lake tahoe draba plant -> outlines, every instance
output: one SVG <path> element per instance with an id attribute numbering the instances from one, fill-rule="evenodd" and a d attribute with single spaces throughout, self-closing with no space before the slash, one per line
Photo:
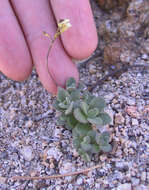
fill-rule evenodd
<path id="1" fill-rule="evenodd" d="M 100 128 L 104 125 L 109 124 L 111 120 L 110 116 L 104 111 L 106 104 L 103 98 L 94 96 L 90 94 L 86 89 L 84 92 L 84 87 L 80 82 L 78 87 L 74 78 L 69 78 L 66 83 L 66 90 L 58 86 L 58 91 L 56 100 L 52 106 L 61 113 L 56 123 L 61 126 L 65 126 L 67 129 L 72 131 L 73 145 L 85 161 L 90 161 L 92 154 L 102 152 L 109 152 L 112 148 L 109 142 L 110 140 L 110 134 L 107 132 L 100 132 Z M 67 30 L 71 25 L 68 19 L 64 19 L 58 23 L 58 28 L 53 38 L 49 34 L 44 31 L 44 35 L 49 38 L 51 43 L 47 55 L 47 69 L 50 76 L 48 65 L 48 59 L 50 51 L 55 41 L 59 35 Z"/>
<path id="2" fill-rule="evenodd" d="M 87 90 L 84 91 L 81 86 L 81 84 L 78 85 L 78 89 L 76 82 L 74 78 L 69 78 L 66 83 L 66 89 L 59 87 L 58 90 L 57 98 L 52 106 L 61 113 L 57 121 L 57 125 L 63 126 L 72 131 L 73 145 L 85 161 L 90 161 L 91 157 L 93 153 L 105 152 L 109 152 L 112 148 L 109 143 L 110 139 L 110 134 L 106 131 L 101 133 L 98 129 L 99 128 L 110 123 L 111 119 L 109 115 L 104 111 L 106 104 L 103 98 L 94 96 L 90 94 Z"/>

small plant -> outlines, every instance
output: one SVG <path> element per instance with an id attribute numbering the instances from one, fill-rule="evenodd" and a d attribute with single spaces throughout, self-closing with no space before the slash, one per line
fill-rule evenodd
<path id="1" fill-rule="evenodd" d="M 71 78 L 66 82 L 66 90 L 60 87 L 58 88 L 58 92 L 56 101 L 54 102 L 53 107 L 61 113 L 56 124 L 65 126 L 67 129 L 72 130 L 73 141 L 73 145 L 85 161 L 90 161 L 92 154 L 101 152 L 109 152 L 112 148 L 110 144 L 109 145 L 110 136 L 108 132 L 101 133 L 97 128 L 110 123 L 111 119 L 110 116 L 103 110 L 106 106 L 104 99 L 100 97 L 96 97 L 92 95 L 87 91 L 82 89 L 84 87 L 80 84 L 78 85 L 78 89 L 75 79 Z"/>
<path id="2" fill-rule="evenodd" d="M 53 105 L 55 109 L 59 111 L 60 115 L 56 124 L 65 126 L 68 129 L 72 131 L 73 141 L 73 145 L 85 161 L 90 161 L 92 154 L 101 152 L 99 151 L 107 152 L 111 151 L 112 147 L 109 143 L 110 136 L 108 132 L 101 133 L 97 128 L 110 123 L 111 119 L 109 115 L 103 111 L 106 106 L 106 104 L 103 98 L 96 97 L 92 95 L 87 91 L 83 91 L 83 85 L 79 83 L 78 88 L 74 78 L 70 78 L 66 83 L 66 90 L 60 87 L 58 89 L 57 99 Z M 48 60 L 49 54 L 54 42 L 60 34 L 64 32 L 71 27 L 69 19 L 64 19 L 59 22 L 57 30 L 53 38 L 49 34 L 44 31 L 44 35 L 49 38 L 51 43 L 48 50 L 47 57 L 47 69 L 50 76 L 50 72 L 48 66 Z"/>

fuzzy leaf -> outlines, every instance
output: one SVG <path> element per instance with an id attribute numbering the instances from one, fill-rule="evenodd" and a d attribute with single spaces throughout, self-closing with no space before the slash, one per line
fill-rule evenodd
<path id="1" fill-rule="evenodd" d="M 65 101 L 58 104 L 58 106 L 62 109 L 67 109 L 68 107 L 68 106 Z"/>
<path id="2" fill-rule="evenodd" d="M 107 145 L 102 146 L 104 145 L 100 146 L 100 147 L 103 152 L 110 152 L 112 150 L 112 146 L 109 144 L 105 144 Z"/>
<path id="3" fill-rule="evenodd" d="M 56 123 L 58 126 L 62 126 L 65 125 L 66 122 L 61 120 L 60 119 L 59 117 L 56 122 Z"/>
<path id="4" fill-rule="evenodd" d="M 83 124 L 87 123 L 88 123 L 88 122 L 85 116 L 79 108 L 76 108 L 73 113 L 75 118 L 81 123 L 85 123 Z"/>
<path id="5" fill-rule="evenodd" d="M 103 110 L 106 106 L 105 100 L 103 98 L 99 97 L 94 97 L 91 101 L 89 105 L 90 108 L 98 108 L 99 112 L 103 111 Z"/>
<path id="6" fill-rule="evenodd" d="M 101 145 L 99 146 L 104 146 L 108 144 L 110 140 L 110 134 L 109 133 L 105 131 L 106 132 L 104 132 L 100 135 L 96 134 L 96 140 L 97 144 Z"/>
<path id="7" fill-rule="evenodd" d="M 101 134 L 101 138 L 105 140 L 104 141 L 108 142 L 109 144 L 110 138 L 110 133 L 106 131 L 105 131 Z"/>
<path id="8" fill-rule="evenodd" d="M 65 115 L 69 115 L 72 111 L 73 109 L 73 105 L 74 103 L 72 101 L 68 108 L 65 112 Z"/>
<path id="9" fill-rule="evenodd" d="M 65 125 L 66 123 L 67 117 L 63 114 L 61 114 L 58 118 L 56 123 L 58 124 L 56 125 Z"/>
<path id="10" fill-rule="evenodd" d="M 94 130 L 90 130 L 87 134 L 87 137 L 88 135 L 91 139 L 91 141 L 95 141 L 96 133 Z"/>
<path id="11" fill-rule="evenodd" d="M 94 153 L 99 153 L 100 152 L 100 148 L 99 145 L 95 144 L 92 144 L 92 147 L 91 152 Z"/>
<path id="12" fill-rule="evenodd" d="M 86 102 L 81 102 L 80 106 L 82 111 L 85 113 L 86 116 L 88 112 L 88 107 L 89 107 Z"/>
<path id="13" fill-rule="evenodd" d="M 88 92 L 85 91 L 82 96 L 82 98 L 87 104 L 90 103 L 94 96 L 93 96 L 87 91 Z"/>
<path id="14" fill-rule="evenodd" d="M 76 126 L 77 122 L 77 120 L 72 116 L 74 115 L 69 115 L 69 117 L 67 117 L 67 126 L 69 126 L 69 130 L 74 128 Z"/>
<path id="15" fill-rule="evenodd" d="M 74 101 L 81 99 L 80 98 L 80 91 L 76 89 L 77 90 L 72 91 L 70 95 L 71 100 Z"/>
<path id="16" fill-rule="evenodd" d="M 75 102 L 74 100 L 74 109 L 77 108 L 81 107 L 80 106 L 81 101 L 80 100 L 76 100 Z"/>
<path id="17" fill-rule="evenodd" d="M 52 105 L 56 110 L 59 108 L 58 103 L 59 103 L 56 99 Z"/>
<path id="18" fill-rule="evenodd" d="M 99 116 L 102 120 L 103 121 L 103 125 L 106 125 L 110 123 L 111 121 L 111 117 L 106 113 L 100 113 Z"/>
<path id="19" fill-rule="evenodd" d="M 96 125 L 102 125 L 102 119 L 99 117 L 95 117 L 97 118 L 87 118 L 87 119 L 91 124 Z"/>
<path id="20" fill-rule="evenodd" d="M 86 136 L 87 134 L 92 128 L 89 124 L 84 124 L 78 123 L 74 129 L 73 130 L 73 136 L 77 136 L 82 137 Z"/>
<path id="21" fill-rule="evenodd" d="M 83 159 L 84 160 L 87 162 L 91 161 L 90 156 L 89 154 L 85 152 L 80 148 L 79 147 L 78 152 L 81 156 Z"/>
<path id="22" fill-rule="evenodd" d="M 86 153 L 82 154 L 81 156 L 83 159 L 84 160 L 87 162 L 90 162 L 91 160 L 90 155 Z"/>
<path id="23" fill-rule="evenodd" d="M 90 109 L 87 114 L 89 118 L 94 118 L 99 114 L 99 110 L 96 108 L 92 108 L 94 109 Z"/>
<path id="24" fill-rule="evenodd" d="M 83 139 L 83 142 L 88 144 L 92 141 L 91 140 L 89 136 L 85 136 Z"/>
<path id="25" fill-rule="evenodd" d="M 58 87 L 58 91 L 57 98 L 58 101 L 63 102 L 66 98 L 67 97 L 69 96 L 69 93 L 64 89 L 60 87 Z"/>
<path id="26" fill-rule="evenodd" d="M 66 83 L 66 88 L 68 91 L 72 91 L 72 90 L 76 89 L 76 83 L 75 79 L 71 77 L 71 78 L 68 79 Z"/>
<path id="27" fill-rule="evenodd" d="M 87 152 L 91 150 L 92 147 L 91 144 L 88 144 L 84 142 L 81 142 L 81 148 L 85 151 Z"/>
<path id="28" fill-rule="evenodd" d="M 79 140 L 79 138 L 74 138 L 73 140 L 73 144 L 74 148 L 78 149 L 80 147 L 80 143 L 81 143 Z"/>

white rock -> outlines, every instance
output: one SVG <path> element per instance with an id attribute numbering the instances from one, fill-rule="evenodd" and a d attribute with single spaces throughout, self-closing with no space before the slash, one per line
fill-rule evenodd
<path id="1" fill-rule="evenodd" d="M 0 177 L 0 184 L 4 184 L 6 182 L 6 178 L 1 176 Z"/>
<path id="2" fill-rule="evenodd" d="M 135 177 L 132 177 L 131 179 L 133 187 L 134 186 L 135 186 L 139 185 L 140 181 L 141 180 Z"/>
<path id="3" fill-rule="evenodd" d="M 120 184 L 117 188 L 117 190 L 132 190 L 131 185 L 130 183 L 126 183 L 124 184 Z"/>
<path id="4" fill-rule="evenodd" d="M 135 99 L 131 98 L 127 99 L 127 104 L 130 105 L 135 105 L 136 104 Z"/>
<path id="5" fill-rule="evenodd" d="M 66 163 L 63 163 L 62 167 L 61 167 L 59 172 L 61 173 L 59 174 L 65 174 L 70 172 L 74 172 L 75 170 L 75 168 L 71 162 L 65 162 Z"/>
<path id="6" fill-rule="evenodd" d="M 61 186 L 59 185 L 57 185 L 55 189 L 57 190 L 61 190 Z"/>
<path id="7" fill-rule="evenodd" d="M 77 180 L 77 184 L 80 185 L 83 183 L 83 180 L 80 176 Z"/>
<path id="8" fill-rule="evenodd" d="M 70 162 L 64 162 L 62 165 L 62 166 L 59 171 L 61 175 L 62 174 L 65 174 L 70 173 L 75 171 L 75 169 L 74 165 Z M 68 182 L 70 182 L 76 177 L 74 176 L 69 176 L 65 178 Z"/>
<path id="9" fill-rule="evenodd" d="M 133 118 L 132 119 L 132 125 L 138 125 L 139 124 L 137 119 Z"/>
<path id="10" fill-rule="evenodd" d="M 35 156 L 33 152 L 33 150 L 31 146 L 26 146 L 22 147 L 22 149 L 20 151 L 20 152 L 26 161 L 31 161 L 34 157 Z"/>
<path id="11" fill-rule="evenodd" d="M 141 185 L 140 185 L 135 188 L 133 189 L 136 190 L 149 190 L 149 186 Z"/>
<path id="12" fill-rule="evenodd" d="M 141 180 L 144 181 L 146 180 L 146 172 L 142 172 L 141 176 Z"/>
<path id="13" fill-rule="evenodd" d="M 48 158 L 53 158 L 58 161 L 59 161 L 59 160 L 62 155 L 62 153 L 55 147 L 51 147 L 47 152 L 48 157 L 47 155 Z"/>

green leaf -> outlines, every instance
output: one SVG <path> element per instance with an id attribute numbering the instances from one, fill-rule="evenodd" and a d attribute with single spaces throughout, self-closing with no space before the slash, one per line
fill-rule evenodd
<path id="1" fill-rule="evenodd" d="M 74 117 L 81 123 L 85 123 L 83 124 L 87 123 L 88 123 L 88 122 L 85 116 L 79 108 L 74 109 L 74 113 L 73 111 Z"/>
<path id="2" fill-rule="evenodd" d="M 72 91 L 72 90 L 76 89 L 76 83 L 75 79 L 71 77 L 71 78 L 68 79 L 66 83 L 66 88 L 68 91 Z"/>
<path id="3" fill-rule="evenodd" d="M 109 132 L 105 132 L 107 131 L 104 132 L 100 135 L 96 134 L 96 140 L 97 144 L 101 145 L 99 146 L 104 146 L 108 144 L 110 140 L 110 136 Z"/>
<path id="4" fill-rule="evenodd" d="M 86 161 L 86 162 L 90 162 L 91 161 L 90 156 L 89 154 L 85 152 L 80 148 L 79 147 L 78 152 L 81 156 L 82 158 L 82 159 Z"/>
<path id="5" fill-rule="evenodd" d="M 54 109 L 59 110 L 60 109 L 58 105 L 60 103 L 56 100 L 55 100 L 52 106 L 53 106 Z"/>
<path id="6" fill-rule="evenodd" d="M 67 118 L 67 124 L 69 127 L 69 129 L 73 129 L 76 125 L 77 124 L 77 120 L 75 119 L 73 115 L 69 115 Z"/>
<path id="7" fill-rule="evenodd" d="M 82 111 L 86 114 L 84 115 L 87 115 L 88 109 L 89 106 L 88 106 L 86 102 L 81 102 L 80 106 Z"/>
<path id="8" fill-rule="evenodd" d="M 66 98 L 67 97 L 69 96 L 69 93 L 64 89 L 60 87 L 58 87 L 58 91 L 57 98 L 58 101 L 63 102 Z"/>
<path id="9" fill-rule="evenodd" d="M 95 117 L 97 118 L 87 118 L 87 119 L 91 124 L 96 125 L 102 125 L 102 119 L 99 117 Z"/>
<path id="10" fill-rule="evenodd" d="M 100 147 L 103 152 L 110 152 L 112 150 L 112 146 L 109 144 L 105 144 L 107 145 L 102 146 L 104 145 L 100 146 Z"/>
<path id="11" fill-rule="evenodd" d="M 99 145 L 95 144 L 92 144 L 92 147 L 91 152 L 94 153 L 99 153 L 100 152 L 100 148 Z"/>
<path id="12" fill-rule="evenodd" d="M 106 125 L 110 123 L 111 121 L 111 117 L 106 113 L 100 113 L 99 116 L 102 120 L 103 121 L 103 125 Z"/>
<path id="13" fill-rule="evenodd" d="M 91 142 L 91 138 L 89 136 L 85 136 L 83 139 L 83 142 L 89 144 Z"/>
<path id="14" fill-rule="evenodd" d="M 106 103 L 104 99 L 100 97 L 94 97 L 91 101 L 89 105 L 90 108 L 98 108 L 99 112 L 104 111 L 102 110 L 106 107 Z"/>
<path id="15" fill-rule="evenodd" d="M 66 117 L 64 114 L 61 114 L 58 118 L 56 123 L 58 124 L 56 125 L 65 125 L 66 123 L 67 118 Z"/>
<path id="16" fill-rule="evenodd" d="M 56 122 L 56 123 L 58 126 L 62 126 L 65 125 L 66 122 L 61 120 L 60 119 L 59 117 Z"/>
<path id="17" fill-rule="evenodd" d="M 87 162 L 90 162 L 91 160 L 90 155 L 86 153 L 82 154 L 81 156 L 83 159 L 84 160 Z"/>
<path id="18" fill-rule="evenodd" d="M 87 134 L 87 137 L 88 135 L 91 139 L 91 141 L 95 142 L 96 132 L 94 130 L 90 130 Z"/>
<path id="19" fill-rule="evenodd" d="M 100 138 L 104 139 L 104 141 L 109 143 L 110 139 L 110 133 L 106 131 L 105 131 L 101 134 Z"/>
<path id="20" fill-rule="evenodd" d="M 68 107 L 68 106 L 65 101 L 63 102 L 58 104 L 61 109 L 67 109 Z"/>
<path id="21" fill-rule="evenodd" d="M 68 108 L 65 112 L 65 115 L 69 115 L 72 111 L 73 109 L 73 105 L 74 103 L 72 101 Z"/>
<path id="22" fill-rule="evenodd" d="M 94 118 L 99 114 L 99 110 L 96 108 L 92 108 L 94 109 L 90 109 L 87 114 L 89 118 Z"/>
<path id="23" fill-rule="evenodd" d="M 77 90 L 72 91 L 70 95 L 71 100 L 74 101 L 81 99 L 80 98 L 80 91 L 76 89 Z"/>
<path id="24" fill-rule="evenodd" d="M 79 138 L 74 138 L 73 140 L 73 144 L 74 148 L 78 149 L 80 147 L 80 143 Z"/>
<path id="25" fill-rule="evenodd" d="M 78 123 L 74 129 L 73 130 L 73 134 L 74 136 L 78 136 L 83 137 L 87 135 L 87 133 L 93 128 L 88 124 L 84 124 Z"/>
<path id="26" fill-rule="evenodd" d="M 85 91 L 82 96 L 82 98 L 88 105 L 90 103 L 94 96 L 92 95 L 87 91 L 88 92 Z"/>
<path id="27" fill-rule="evenodd" d="M 77 87 L 79 91 L 83 90 L 85 87 L 85 85 L 81 82 L 79 82 L 78 85 L 78 87 Z"/>
<path id="28" fill-rule="evenodd" d="M 86 152 L 90 151 L 92 147 L 91 144 L 88 144 L 84 142 L 81 142 L 81 148 Z"/>

